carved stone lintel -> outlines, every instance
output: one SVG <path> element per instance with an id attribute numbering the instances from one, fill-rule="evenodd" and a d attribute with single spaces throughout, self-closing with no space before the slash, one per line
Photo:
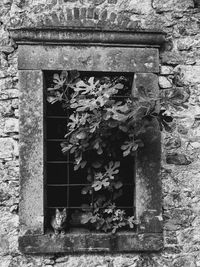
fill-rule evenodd
<path id="1" fill-rule="evenodd" d="M 93 29 L 81 28 L 77 29 L 69 28 L 63 28 L 60 27 L 56 28 L 28 28 L 10 29 L 11 37 L 15 40 L 17 44 L 25 44 L 29 43 L 31 44 L 36 43 L 49 44 L 49 43 L 58 45 L 59 43 L 62 44 L 67 43 L 80 45 L 83 44 L 95 44 L 102 45 L 117 46 L 121 45 L 130 46 L 134 45 L 143 46 L 149 46 L 160 47 L 165 41 L 165 34 L 162 32 L 135 31 L 105 31 L 98 29 Z"/>

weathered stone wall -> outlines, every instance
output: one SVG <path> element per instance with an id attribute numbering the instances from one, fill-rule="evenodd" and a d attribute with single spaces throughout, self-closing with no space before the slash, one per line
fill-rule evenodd
<path id="1" fill-rule="evenodd" d="M 1 0 L 0 5 L 0 151 L 0 267 L 30 266 L 49 266 L 61 267 L 65 266 L 94 267 L 123 267 L 127 266 L 138 267 L 165 267 L 196 267 L 200 266 L 200 160 L 199 156 L 200 148 L 200 8 L 200 1 L 195 0 L 78 0 Z M 161 29 L 167 33 L 167 43 L 161 52 L 160 83 L 161 93 L 165 98 L 169 109 L 174 117 L 171 133 L 163 132 L 163 153 L 162 172 L 165 249 L 161 253 L 153 254 L 109 255 L 90 255 L 60 256 L 56 255 L 46 256 L 27 256 L 21 254 L 17 249 L 18 227 L 19 180 L 18 173 L 18 97 L 17 48 L 9 36 L 8 27 L 55 25 L 86 26 L 112 28 Z"/>

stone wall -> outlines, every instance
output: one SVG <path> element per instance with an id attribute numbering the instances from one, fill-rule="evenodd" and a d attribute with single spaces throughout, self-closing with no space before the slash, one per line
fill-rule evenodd
<path id="1" fill-rule="evenodd" d="M 78 0 L 1 0 L 0 5 L 0 152 L 0 267 L 30 266 L 83 267 L 87 266 L 96 267 L 165 267 L 200 267 L 200 171 L 200 161 L 199 157 L 200 147 L 200 8 L 200 1 L 195 0 Z M 162 252 L 153 254 L 105 255 L 70 255 L 32 256 L 22 255 L 18 250 L 17 246 L 18 232 L 19 173 L 18 156 L 18 96 L 17 47 L 9 36 L 8 27 L 56 25 L 64 26 L 86 26 L 110 28 L 155 29 L 160 29 L 167 33 L 167 42 L 161 53 L 161 61 L 159 82 L 161 94 L 174 118 L 171 132 L 162 131 L 163 147 L 162 173 L 163 193 L 163 205 L 165 248 Z"/>

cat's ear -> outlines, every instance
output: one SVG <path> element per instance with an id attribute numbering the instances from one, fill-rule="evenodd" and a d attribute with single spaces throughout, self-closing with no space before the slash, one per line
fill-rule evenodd
<path id="1" fill-rule="evenodd" d="M 59 209 L 56 208 L 56 215 L 59 215 L 60 213 Z"/>
<path id="2" fill-rule="evenodd" d="M 66 215 L 66 208 L 64 208 L 62 213 L 64 214 L 62 215 Z"/>

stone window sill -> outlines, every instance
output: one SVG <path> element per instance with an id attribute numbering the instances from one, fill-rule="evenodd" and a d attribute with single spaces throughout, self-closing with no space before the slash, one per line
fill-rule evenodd
<path id="1" fill-rule="evenodd" d="M 118 253 L 125 252 L 123 253 L 143 251 L 160 251 L 163 247 L 163 235 L 160 233 L 149 233 L 139 234 L 131 232 L 121 232 L 114 235 L 113 234 L 95 233 L 71 233 L 57 236 L 48 234 L 42 235 L 27 235 L 19 237 L 19 248 L 22 252 L 30 254 L 49 253 L 60 253 L 89 252 L 87 253 L 93 252 L 97 253 L 98 252 Z"/>

